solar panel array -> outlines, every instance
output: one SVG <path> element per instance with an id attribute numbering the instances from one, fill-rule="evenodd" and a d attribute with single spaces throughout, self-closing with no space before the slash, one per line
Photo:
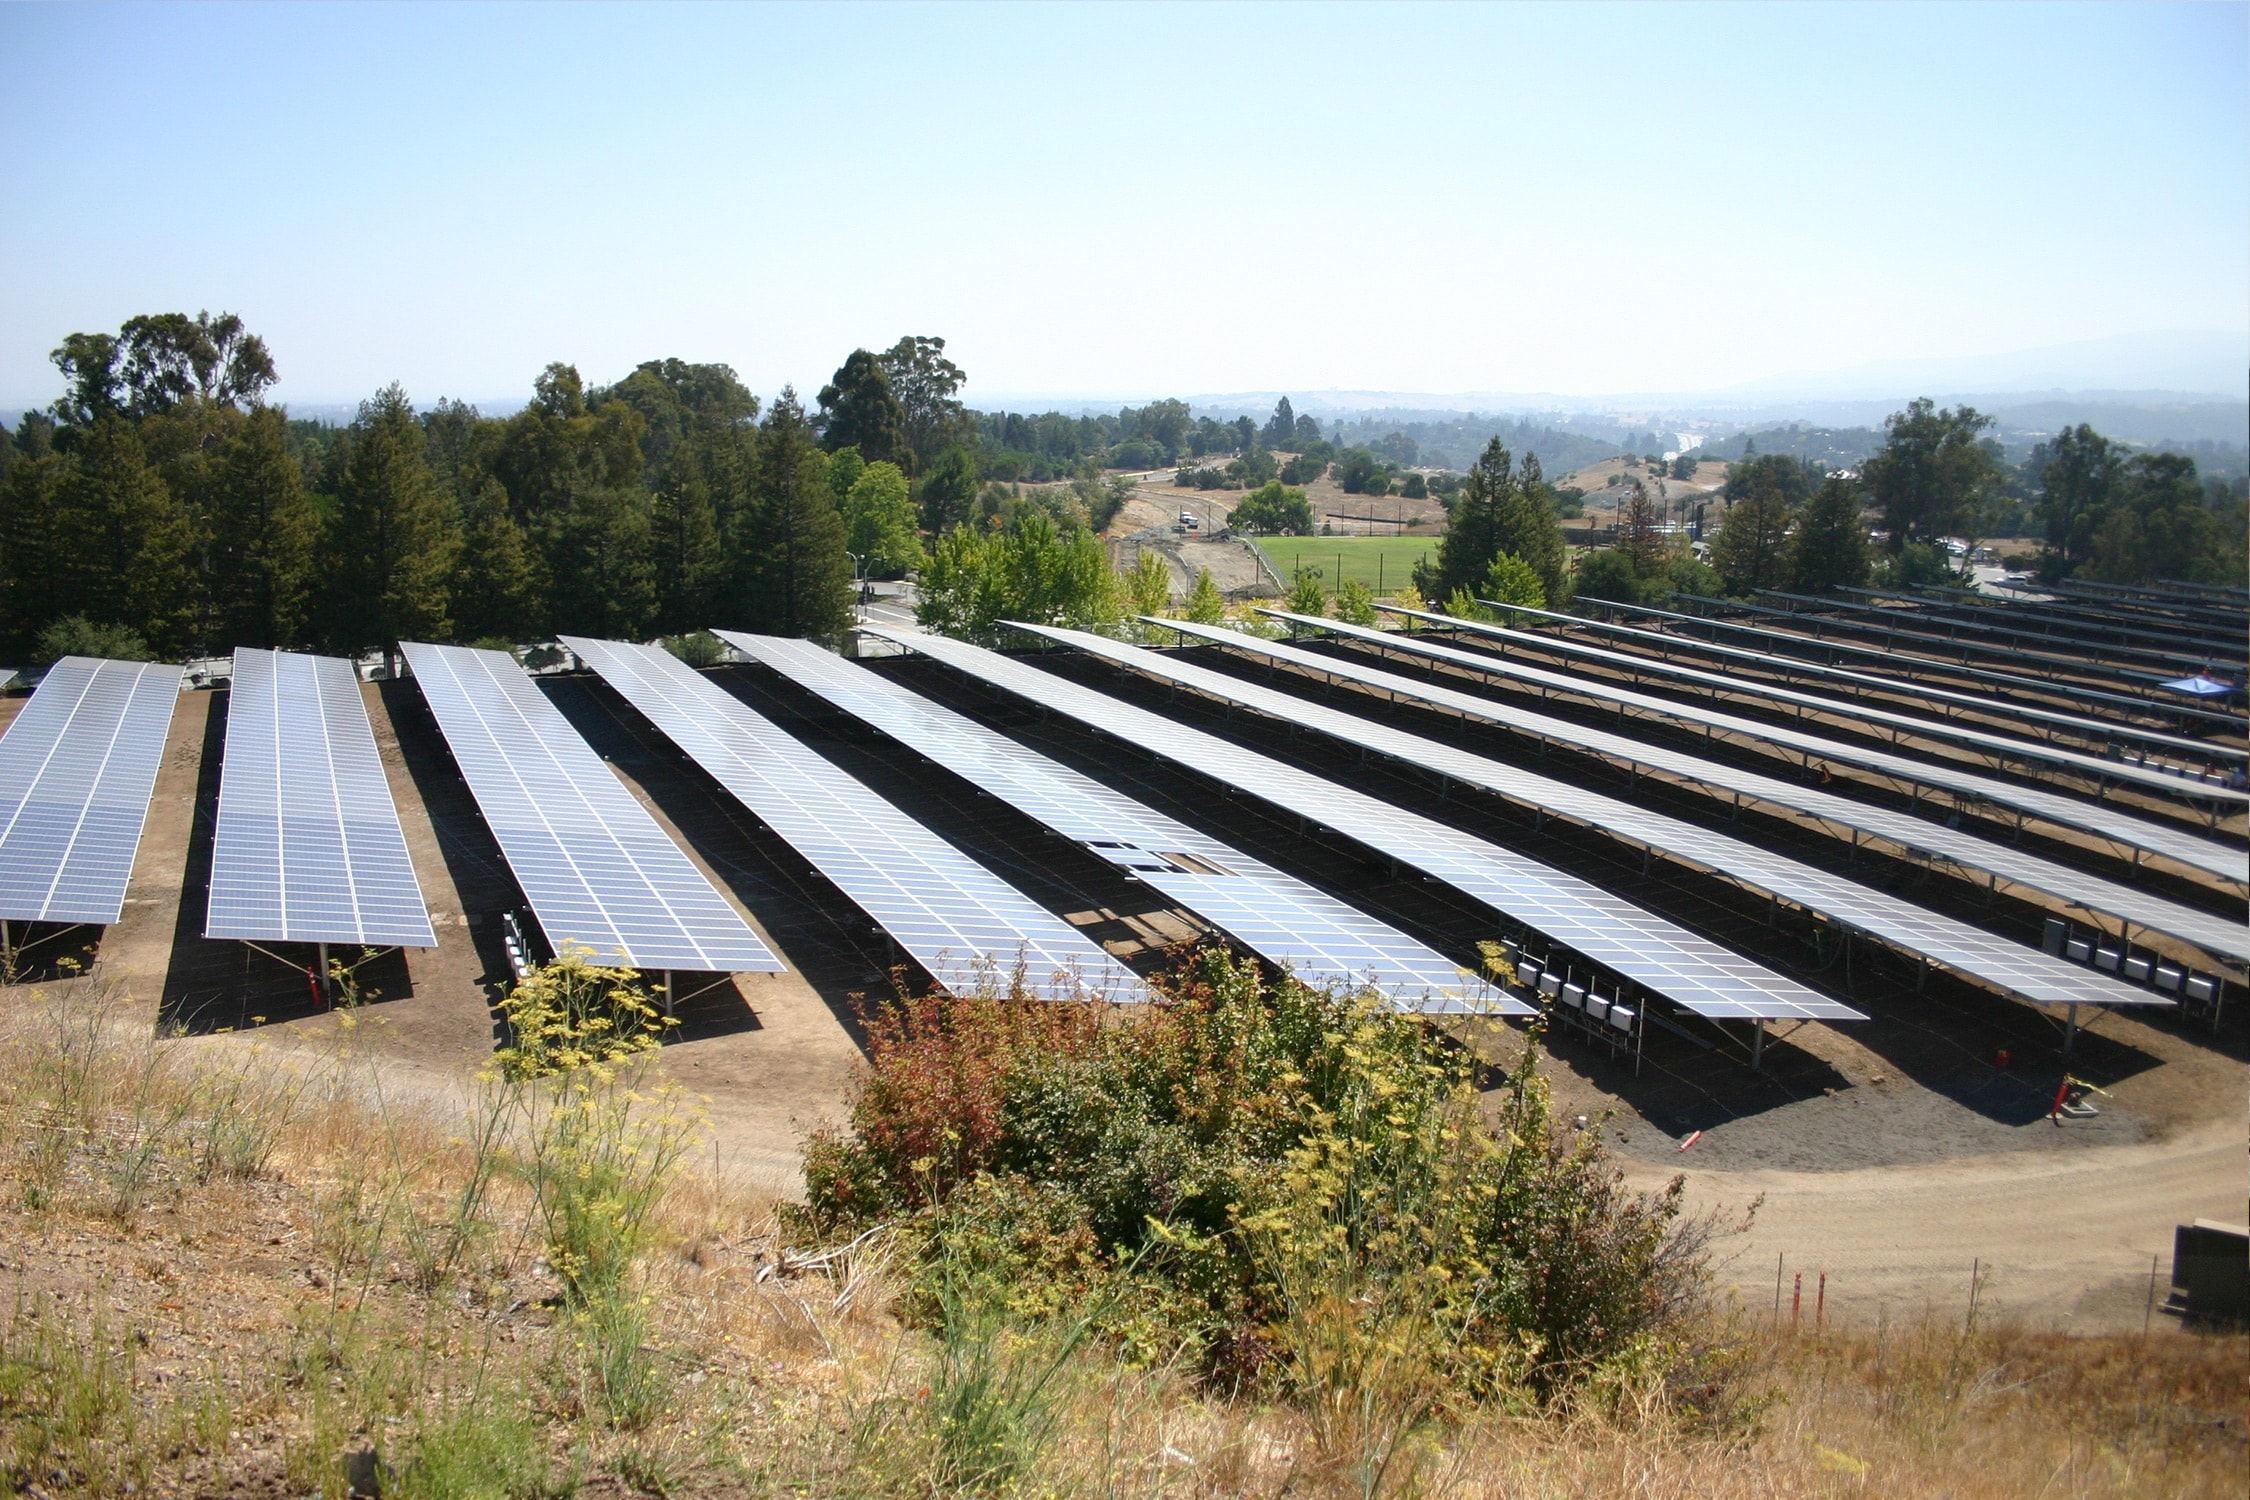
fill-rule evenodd
<path id="1" fill-rule="evenodd" d="M 1348 660 L 1242 634 L 1173 620 L 1164 623 L 1183 633 L 1360 685 L 1676 777 L 1718 797 L 1762 803 L 1813 816 L 1833 826 L 1868 833 L 1912 851 L 2012 882 L 2237 959 L 2250 959 L 2250 931 L 2243 924 L 2067 867 L 2020 849 L 1892 809 L 1724 765 L 1608 731 L 1578 725 Z M 1305 625 L 1335 625 L 1317 618 L 1270 612 Z M 1354 639 L 1380 633 L 1344 626 Z"/>
<path id="2" fill-rule="evenodd" d="M 1687 636 L 1520 605 L 1504 605 L 1511 617 L 1521 615 L 1593 631 L 1654 651 L 1684 652 L 1701 658 L 1842 684 L 1847 689 L 1911 698 L 1942 713 L 1956 708 L 1991 717 L 2009 718 L 2085 740 L 2123 740 L 2170 749 L 2184 756 L 2237 761 L 2250 760 L 2250 750 L 2131 725 L 2009 702 L 1991 695 L 1956 691 L 1859 670 L 1692 638 Z M 1728 675 L 1723 690 L 1761 696 L 1770 683 Z M 1448 627 L 1469 630 L 1484 623 L 1401 609 L 1400 613 L 1434 621 L 1444 618 Z M 1694 619 L 1651 609 L 1655 618 Z M 1530 632 L 1533 641 L 1546 641 L 1558 638 Z M 1629 656 L 1624 659 L 1640 664 L 1649 659 Z"/>
<path id="3" fill-rule="evenodd" d="M 579 944 L 601 962 L 618 962 L 640 969 L 777 972 L 785 967 L 505 652 L 402 642 L 411 669 L 498 844 L 551 945 Z"/>
<path id="4" fill-rule="evenodd" d="M 2144 692 L 2164 674 L 2120 667 L 2112 668 L 2064 656 L 2028 652 L 1980 640 L 1901 629 L 1887 622 L 1770 605 L 1755 605 L 1691 594 L 1678 594 L 1675 602 L 1718 607 L 1777 621 L 1790 631 L 1807 630 L 1810 638 L 1824 638 L 1831 630 L 1867 645 L 1879 640 L 1901 670 L 1939 667 L 1951 671 L 1955 656 L 1965 665 L 1973 656 L 1997 663 L 2006 673 L 2073 685 L 2092 683 L 2112 692 Z M 1795 596 L 1824 609 L 1826 601 L 1805 596 Z M 1776 590 L 1758 590 L 1760 597 L 1776 596 Z"/>
<path id="5" fill-rule="evenodd" d="M 807 641 L 719 630 L 719 636 L 833 704 L 1137 877 L 1233 936 L 1247 947 L 1315 984 L 1368 984 L 1408 1010 L 1457 1009 L 1485 987 L 1425 944 L 1297 879 L 959 714 Z"/>
<path id="6" fill-rule="evenodd" d="M 1045 998 L 1068 999 L 1088 992 L 1124 1002 L 1149 998 L 1137 977 L 1091 940 L 662 648 L 564 636 L 561 640 L 704 769 L 849 897 L 941 984 L 958 995 L 995 981 L 1004 986 L 1020 961 L 1026 982 Z"/>
<path id="7" fill-rule="evenodd" d="M 343 659 L 241 647 L 234 656 L 205 937 L 435 948 L 436 941 L 371 730 L 355 668 Z"/>
<path id="8" fill-rule="evenodd" d="M 2084 708 L 2199 722 L 2222 728 L 2239 728 L 2239 721 L 2181 704 L 2159 703 L 2142 696 L 2106 691 L 2082 683 L 2066 682 L 1956 663 L 1903 656 L 1892 650 L 1820 636 L 1770 630 L 1754 624 L 1612 601 L 1589 601 L 1603 611 L 1619 616 L 1670 621 L 1682 631 L 1699 630 L 1712 639 L 1722 633 L 1762 643 L 1780 663 L 1799 663 L 1806 659 L 1782 650 L 1813 652 L 1828 664 L 1840 660 L 1860 662 L 1920 687 L 1920 673 L 1928 672 L 1950 680 L 1971 682 L 1991 688 L 1994 711 L 2014 713 L 2023 705 L 2019 695 L 2072 701 Z M 1682 593 L 1678 599 L 1740 611 L 1747 616 L 1788 619 L 1788 612 Z"/>
<path id="9" fill-rule="evenodd" d="M 2162 1004 L 2162 998 L 2120 985 L 2029 948 L 1721 833 L 1266 687 L 1082 632 L 1025 626 L 1034 633 L 1072 644 L 1146 674 L 1420 766 L 1709 870 L 1796 904 L 1847 930 L 1862 932 L 2024 999 L 2053 1004 Z"/>
<path id="10" fill-rule="evenodd" d="M 1920 610 L 1894 608 L 1760 588 L 1759 597 L 1786 600 L 1791 606 L 1808 605 L 1820 612 L 1825 623 L 1844 625 L 1863 623 L 1866 628 L 1918 638 L 1938 638 L 1950 643 L 1962 639 L 1963 632 L 1993 643 L 1985 649 L 2076 670 L 2127 677 L 2168 674 L 2178 670 L 2193 671 L 2208 661 L 2200 652 L 2147 649 L 2114 641 L 2096 642 L 2043 641 L 2020 632 L 2004 624 L 1948 618 Z M 2089 646 L 2098 650 L 2101 660 L 2088 660 Z M 2127 658 L 2140 663 L 2137 667 L 2124 665 Z"/>
<path id="11" fill-rule="evenodd" d="M 1637 985 L 1713 1019 L 1804 1018 L 1857 1021 L 1863 1014 L 1590 884 L 1490 842 L 975 645 L 914 632 L 867 626 L 867 632 L 934 657 L 952 667 L 1331 829 L 1410 868 L 1421 870 Z M 1100 640 L 1073 632 L 1045 632 L 1070 642 Z"/>
<path id="12" fill-rule="evenodd" d="M 1994 602 L 1974 593 L 1951 599 L 1934 592 L 1907 592 L 1840 585 L 1834 592 L 1855 598 L 1882 600 L 1908 605 L 1925 619 L 1981 623 L 2042 644 L 2050 641 L 2075 651 L 2099 653 L 2120 646 L 2160 646 L 2182 655 L 2182 664 L 2207 663 L 2211 654 L 2240 657 L 2243 642 L 2205 634 L 2184 620 L 2162 629 L 2116 619 L 2099 623 L 2043 611 L 2025 602 Z"/>
<path id="13" fill-rule="evenodd" d="M 2187 782 L 2177 776 L 2050 743 L 2037 742 L 1855 703 L 1849 703 L 1776 685 L 1752 682 L 1676 663 L 1651 661 L 1596 645 L 1479 622 L 1457 622 L 1472 627 L 1467 633 L 1533 646 L 1720 690 L 1754 695 L 1813 712 L 1838 714 L 1907 734 L 1956 743 L 2006 760 L 2053 765 L 2083 774 L 2166 794 L 2250 803 L 2250 792 Z M 1788 731 L 1752 724 L 1750 729 L 1776 739 Z M 1448 617 L 1424 614 L 1418 618 L 1453 623 Z M 1891 757 L 1910 766 L 1924 763 L 1900 757 Z"/>
<path id="14" fill-rule="evenodd" d="M 1949 766 L 1674 701 L 1594 679 L 1526 665 L 1502 657 L 1465 651 L 1434 642 L 1329 621 L 1323 627 L 1348 637 L 1455 663 L 1488 674 L 1629 708 L 1686 725 L 1747 736 L 1821 759 L 1852 765 L 2032 814 L 2044 820 L 2094 833 L 2124 846 L 2162 855 L 2235 881 L 2246 879 L 2244 853 L 2182 829 L 2164 826 L 2102 804 L 2004 781 Z M 1471 633 L 1525 639 L 1541 648 L 1592 658 L 1617 656 L 1603 648 L 1483 624 Z M 1806 705 L 1876 720 L 1878 711 L 1814 699 Z M 1644 670 L 1715 677 L 1689 668 L 1624 658 Z M 2133 769 L 2090 757 L 2076 757 L 2116 779 Z M 2140 772 L 2171 790 L 2179 788 L 2179 778 Z M 1776 698 L 1803 697 L 1775 688 Z M 1435 615 L 1418 617 L 1458 623 Z"/>
<path id="15" fill-rule="evenodd" d="M 0 740 L 0 919 L 108 924 L 118 921 L 179 692 L 181 670 L 178 666 L 67 656 L 54 665 Z"/>

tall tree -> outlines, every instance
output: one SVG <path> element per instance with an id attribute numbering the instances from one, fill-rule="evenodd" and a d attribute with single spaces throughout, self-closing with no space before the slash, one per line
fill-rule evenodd
<path id="1" fill-rule="evenodd" d="M 916 515 L 906 477 L 895 464 L 879 462 L 867 466 L 847 486 L 841 504 L 847 532 L 846 547 L 860 559 L 861 568 L 867 576 L 898 578 L 919 567 L 924 557 L 916 532 Z M 853 450 L 847 450 L 830 461 L 837 464 Z"/>
<path id="2" fill-rule="evenodd" d="M 2244 535 L 2239 524 L 2224 524 L 2212 507 L 2193 458 L 2169 453 L 2141 453 L 2125 463 L 2116 500 L 2104 512 L 2082 575 L 2104 581 L 2134 584 L 2172 578 L 2240 586 L 2244 575 Z"/>
<path id="3" fill-rule="evenodd" d="M 1414 585 L 1426 598 L 1447 599 L 1458 589 L 1482 587 L 1502 546 L 1499 535 L 1501 496 L 1515 484 L 1512 454 L 1496 440 L 1485 449 L 1471 469 L 1456 498 L 1434 560 L 1420 559 L 1414 569 Z"/>
<path id="4" fill-rule="evenodd" d="M 1626 496 L 1618 511 L 1616 550 L 1632 568 L 1637 578 L 1649 579 L 1666 572 L 1673 550 L 1662 530 L 1659 510 L 1644 484 L 1637 478 L 1628 486 Z"/>
<path id="5" fill-rule="evenodd" d="M 512 643 L 543 639 L 548 629 L 548 585 L 542 559 L 514 515 L 508 495 L 497 479 L 486 477 L 464 508 L 463 538 L 452 596 L 455 637 L 470 642 L 502 640 Z"/>
<path id="6" fill-rule="evenodd" d="M 299 467 L 288 451 L 283 414 L 276 408 L 258 407 L 238 423 L 219 449 L 208 488 L 208 559 L 212 648 L 225 650 L 235 646 L 288 647 L 310 639 L 308 609 L 319 523 Z"/>
<path id="7" fill-rule="evenodd" d="M 148 462 L 138 436 L 124 418 L 109 413 L 76 434 L 56 497 L 56 546 L 49 564 L 57 569 L 72 612 L 96 622 L 122 625 L 138 633 L 160 654 L 178 654 L 191 644 L 199 593 L 195 572 L 196 532 L 193 518 Z"/>
<path id="8" fill-rule="evenodd" d="M 974 427 L 957 395 L 967 376 L 944 355 L 944 338 L 909 335 L 876 358 L 900 410 L 900 425 L 918 469 L 928 465 L 950 446 L 974 441 Z M 875 458 L 862 444 L 863 453 Z"/>
<path id="9" fill-rule="evenodd" d="M 1277 402 L 1272 416 L 1264 428 L 1263 437 L 1267 448 L 1295 449 L 1296 444 L 1297 424 L 1292 404 L 1285 394 Z"/>
<path id="10" fill-rule="evenodd" d="M 445 640 L 451 635 L 450 586 L 457 542 L 455 510 L 424 459 L 424 432 L 402 388 L 394 383 L 361 405 L 341 461 L 333 512 L 321 552 L 327 639 L 337 648 L 351 653 L 374 647 L 389 652 L 397 641 L 413 639 Z"/>
<path id="11" fill-rule="evenodd" d="M 2051 441 L 2036 446 L 2025 468 L 2038 493 L 2038 510 L 2044 541 L 2043 571 L 2050 577 L 2066 577 L 2091 558 L 2096 534 L 2110 505 L 2116 500 L 2123 476 L 2124 458 L 2107 439 L 2086 424 L 2063 428 Z"/>
<path id="12" fill-rule="evenodd" d="M 30 413 L 20 425 L 11 444 L 13 455 L 4 484 L 0 484 L 0 648 L 25 661 L 45 623 L 73 609 L 60 558 L 59 492 L 68 461 L 52 445 L 53 422 Z"/>
<path id="13" fill-rule="evenodd" d="M 1795 509 L 1782 478 L 1770 464 L 1761 462 L 1745 481 L 1726 512 L 1712 546 L 1712 560 L 1728 592 L 1742 596 L 1783 583 L 1789 568 L 1785 545 Z"/>
<path id="14" fill-rule="evenodd" d="M 657 482 L 652 509 L 658 632 L 669 635 L 706 629 L 719 600 L 726 569 L 717 504 L 700 442 L 680 444 Z"/>
<path id="15" fill-rule="evenodd" d="M 935 535 L 967 519 L 976 501 L 978 490 L 979 468 L 977 456 L 966 447 L 956 446 L 944 450 L 922 475 L 917 485 L 919 509 L 923 528 Z"/>
<path id="16" fill-rule="evenodd" d="M 1499 536 L 1501 549 L 1522 561 L 1536 573 L 1547 600 L 1558 605 L 1565 598 L 1568 552 L 1560 524 L 1558 500 L 1552 487 L 1545 481 L 1541 461 L 1536 453 L 1527 453 L 1518 470 L 1518 485 L 1501 510 Z"/>
<path id="17" fill-rule="evenodd" d="M 786 387 L 761 424 L 752 484 L 753 519 L 735 610 L 745 629 L 788 636 L 832 636 L 850 628 L 852 568 L 844 544 L 844 527 L 826 479 L 826 455 L 819 449 L 794 391 Z"/>
<path id="18" fill-rule="evenodd" d="M 1863 585 L 1868 579 L 1870 568 L 1867 528 L 1861 517 L 1861 495 L 1852 480 L 1830 476 L 1802 509 L 1787 551 L 1789 590 L 1816 594 L 1835 587 Z"/>
<path id="19" fill-rule="evenodd" d="M 1512 554 L 1536 574 L 1547 599 L 1563 596 L 1566 549 L 1537 457 L 1528 454 L 1519 472 L 1508 448 L 1496 437 L 1489 442 L 1464 479 L 1433 567 L 1426 561 L 1417 564 L 1414 585 L 1425 597 L 1447 599 L 1457 590 L 1475 591 L 1485 587 L 1494 561 L 1503 551 Z"/>
<path id="20" fill-rule="evenodd" d="M 913 467 L 913 451 L 907 441 L 904 412 L 881 362 L 869 350 L 855 350 L 818 395 L 820 414 L 818 421 L 822 445 L 832 453 L 847 446 L 856 448 L 865 462 L 888 462 L 908 471 Z"/>
<path id="21" fill-rule="evenodd" d="M 122 411 L 124 386 L 119 364 L 121 352 L 116 337 L 106 334 L 71 333 L 49 356 L 66 380 L 65 394 L 54 403 L 51 414 L 57 423 L 70 428 L 89 426 L 103 415 Z"/>
<path id="22" fill-rule="evenodd" d="M 258 402 L 277 376 L 264 340 L 248 332 L 237 315 L 201 313 L 192 319 L 178 313 L 137 316 L 123 324 L 118 343 L 121 376 L 130 409 L 136 416 L 162 412 L 193 399 L 208 405 L 241 406 Z"/>
<path id="23" fill-rule="evenodd" d="M 1998 447 L 1981 436 L 1994 420 L 1965 405 L 1957 409 L 1940 409 L 1928 398 L 1918 398 L 1886 420 L 1887 444 L 1862 464 L 1862 480 L 1883 515 L 1887 550 L 1897 554 L 1908 542 L 1934 542 L 1975 528 L 1986 501 L 2002 484 L 2004 472 Z"/>

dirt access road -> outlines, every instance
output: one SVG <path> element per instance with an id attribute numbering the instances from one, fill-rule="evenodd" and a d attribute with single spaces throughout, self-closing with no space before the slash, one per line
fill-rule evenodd
<path id="1" fill-rule="evenodd" d="M 1980 1308 L 2036 1326 L 2083 1332 L 2137 1332 L 2146 1314 L 2152 1256 L 2159 1263 L 2156 1296 L 2161 1303 L 2169 1278 L 2173 1225 L 2200 1217 L 2240 1223 L 2244 1217 L 2245 1145 L 2240 1121 L 2217 1121 L 2163 1142 L 2065 1152 L 2018 1152 L 1843 1172 L 1687 1171 L 1689 1204 L 1739 1219 L 1753 1201 L 1764 1198 L 1749 1232 L 1720 1240 L 1718 1279 L 1754 1310 L 1771 1307 L 1778 1256 L 1783 1274 L 1781 1316 L 1787 1318 L 1795 1273 L 1804 1273 L 1804 1318 L 1813 1318 L 1820 1272 L 1828 1273 L 1827 1316 L 1857 1323 L 1966 1310 L 1973 1266 L 1981 1279 Z M 1659 1163 L 1634 1162 L 1626 1174 L 1635 1187 L 1656 1188 L 1671 1176 Z"/>

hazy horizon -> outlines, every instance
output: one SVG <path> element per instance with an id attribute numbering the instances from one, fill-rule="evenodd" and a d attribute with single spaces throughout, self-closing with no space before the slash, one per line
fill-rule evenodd
<path id="1" fill-rule="evenodd" d="M 728 363 L 764 394 L 792 382 L 808 399 L 849 351 L 915 333 L 945 336 L 978 405 L 1263 391 L 1816 400 L 1920 390 L 2182 390 L 2239 400 L 2250 373 L 2250 12 L 2240 6 L 1076 7 L 307 7 L 18 5 L 0 11 L 0 133 L 14 161 L 68 163 L 41 175 L 41 205 L 0 225 L 0 406 L 41 406 L 60 390 L 46 355 L 70 331 L 110 330 L 137 312 L 233 310 L 274 349 L 285 403 L 348 405 L 395 379 L 418 399 L 518 400 L 551 359 L 605 382 L 659 356 Z M 188 149 L 178 79 L 218 80 L 230 129 Z"/>

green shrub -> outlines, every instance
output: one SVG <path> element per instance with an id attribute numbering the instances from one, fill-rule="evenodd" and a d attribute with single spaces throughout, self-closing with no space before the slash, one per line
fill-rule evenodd
<path id="1" fill-rule="evenodd" d="M 698 631 L 687 634 L 662 637 L 659 642 L 665 650 L 692 667 L 708 667 L 718 664 L 724 657 L 725 648 L 722 642 L 708 631 Z"/>
<path id="2" fill-rule="evenodd" d="M 1138 1012 L 1034 1002 L 1014 993 L 901 999 L 869 1017 L 871 1063 L 845 1131 L 816 1135 L 805 1158 L 810 1227 L 845 1234 L 885 1220 L 904 1224 L 921 1268 L 920 1315 L 943 1323 L 939 1286 L 980 1288 L 1015 1317 L 1034 1320 L 1101 1305 L 1100 1332 L 1146 1363 L 1187 1350 L 1215 1380 L 1256 1382 L 1308 1396 L 1401 1364 L 1381 1351 L 1414 1346 L 1412 1387 L 1459 1397 L 1522 1389 L 1552 1394 L 1620 1360 L 1645 1362 L 1698 1282 L 1700 1262 L 1674 1245 L 1679 1195 L 1628 1195 L 1604 1161 L 1597 1131 L 1562 1140 L 1551 1134 L 1547 1091 L 1528 1049 L 1488 1121 L 1473 1058 L 1371 996 L 1263 981 L 1255 965 L 1209 951 L 1158 984 L 1160 999 Z"/>
<path id="3" fill-rule="evenodd" d="M 75 655 L 126 661 L 148 661 L 153 655 L 142 636 L 125 626 L 93 621 L 81 613 L 53 621 L 40 632 L 36 653 L 43 662 L 52 662 L 64 656 Z"/>
<path id="4" fill-rule="evenodd" d="M 1346 578 L 1338 585 L 1333 609 L 1337 617 L 1347 623 L 1366 628 L 1375 628 L 1378 623 L 1374 591 L 1358 579 Z"/>

